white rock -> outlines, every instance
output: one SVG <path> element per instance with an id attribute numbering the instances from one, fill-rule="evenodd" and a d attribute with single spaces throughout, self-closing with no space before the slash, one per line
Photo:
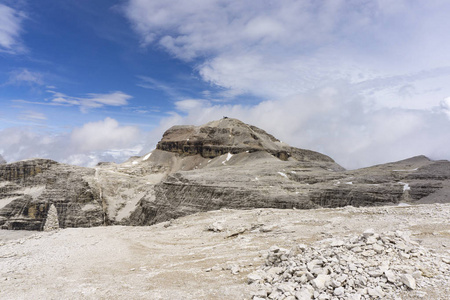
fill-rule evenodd
<path id="1" fill-rule="evenodd" d="M 357 294 L 352 294 L 347 296 L 347 299 L 350 300 L 360 300 L 361 298 L 361 294 L 355 293 Z"/>
<path id="2" fill-rule="evenodd" d="M 394 283 L 396 281 L 396 277 L 395 273 L 391 270 L 388 270 L 384 272 L 386 278 L 389 282 Z"/>
<path id="3" fill-rule="evenodd" d="M 345 290 L 344 287 L 339 287 L 333 290 L 335 291 L 332 293 L 336 296 L 340 296 L 344 295 Z"/>
<path id="4" fill-rule="evenodd" d="M 289 293 L 294 293 L 295 289 L 297 285 L 298 284 L 296 284 L 292 282 L 286 282 L 278 285 L 278 289 L 284 293 L 288 292 Z"/>
<path id="5" fill-rule="evenodd" d="M 257 281 L 261 281 L 265 276 L 265 272 L 262 270 L 257 270 L 251 273 L 247 276 L 248 282 L 249 284 L 254 282 Z"/>
<path id="6" fill-rule="evenodd" d="M 382 253 L 385 249 L 383 246 L 376 244 L 375 243 L 372 247 L 373 250 L 378 253 Z"/>
<path id="7" fill-rule="evenodd" d="M 373 250 L 368 250 L 364 251 L 360 254 L 366 257 L 371 257 L 375 255 L 377 253 Z"/>
<path id="8" fill-rule="evenodd" d="M 412 275 L 408 274 L 402 274 L 400 277 L 401 282 L 405 284 L 405 285 L 411 289 L 415 289 L 416 288 L 416 284 L 415 280 Z"/>
<path id="9" fill-rule="evenodd" d="M 344 245 L 344 241 L 340 240 L 333 240 L 331 244 L 331 247 L 339 247 Z"/>
<path id="10" fill-rule="evenodd" d="M 295 295 L 295 297 L 299 300 L 310 300 L 313 296 L 313 292 L 312 292 L 306 288 L 302 288 L 301 290 L 296 292 Z"/>
<path id="11" fill-rule="evenodd" d="M 327 286 L 331 281 L 331 277 L 328 275 L 323 274 L 319 274 L 316 278 L 312 280 L 311 285 L 312 283 L 312 286 L 319 290 L 322 290 L 326 288 Z"/>
<path id="12" fill-rule="evenodd" d="M 376 243 L 377 242 L 377 238 L 374 236 L 369 236 L 367 239 L 366 244 L 371 245 Z"/>
<path id="13" fill-rule="evenodd" d="M 371 228 L 369 229 L 368 229 L 363 232 L 363 236 L 366 238 L 367 238 L 374 235 L 375 233 L 373 229 Z"/>
<path id="14" fill-rule="evenodd" d="M 413 278 L 416 279 L 420 279 L 422 277 L 422 273 L 419 269 L 418 271 L 414 271 L 412 274 Z"/>
<path id="15" fill-rule="evenodd" d="M 379 287 L 373 288 L 368 288 L 368 294 L 373 297 L 377 297 L 382 298 L 386 295 L 385 294 L 382 289 L 382 288 L 378 286 Z"/>
<path id="16" fill-rule="evenodd" d="M 267 291 L 263 289 L 261 289 L 257 291 L 252 293 L 253 297 L 259 297 L 265 299 L 266 296 L 267 298 Z"/>

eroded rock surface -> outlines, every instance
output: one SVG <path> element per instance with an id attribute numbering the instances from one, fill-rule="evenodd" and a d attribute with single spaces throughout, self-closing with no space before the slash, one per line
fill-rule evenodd
<path id="1" fill-rule="evenodd" d="M 49 209 L 52 205 L 56 208 L 59 227 L 84 227 L 97 226 L 104 223 L 104 217 L 103 210 L 98 193 L 88 182 L 85 177 L 94 176 L 94 170 L 85 168 L 61 164 L 51 160 L 43 159 L 34 159 L 21 161 L 0 166 L 0 226 L 4 229 L 43 230 Z"/>
<path id="2" fill-rule="evenodd" d="M 450 293 L 450 222 L 450 204 L 323 209 L 303 210 L 284 209 L 222 210 L 199 213 L 150 226 L 103 226 L 91 228 L 72 228 L 47 232 L 3 231 L 0 235 L 0 294 L 2 299 L 183 299 L 210 300 L 251 299 L 252 295 L 270 295 L 257 284 L 248 284 L 248 275 L 260 270 L 274 278 L 282 278 L 287 269 L 276 260 L 270 266 L 266 265 L 270 248 L 275 245 L 280 249 L 293 249 L 304 256 L 306 268 L 310 267 L 317 286 L 322 283 L 327 286 L 327 278 L 318 274 L 321 270 L 340 266 L 342 275 L 347 268 L 347 278 L 326 274 L 336 280 L 334 286 L 320 291 L 331 299 L 345 299 L 346 294 L 357 294 L 360 289 L 361 299 L 389 299 L 388 289 L 382 288 L 383 298 L 370 297 L 363 291 L 374 294 L 380 292 L 369 283 L 375 279 L 392 288 L 393 295 L 398 295 L 402 300 L 417 299 L 447 300 Z M 416 289 L 409 288 L 400 277 L 404 274 L 411 274 L 416 284 Z M 371 244 L 374 251 L 382 251 L 366 259 L 362 254 Z M 299 261 L 299 269 L 304 264 L 294 256 L 287 255 L 286 265 Z M 376 268 L 384 267 L 381 257 L 390 264 L 383 274 Z M 288 285 L 279 285 L 286 292 L 293 288 Z M 279 289 L 275 281 L 269 285 L 271 289 Z M 380 240 L 387 238 L 393 242 L 379 244 Z M 334 251 L 339 257 L 339 263 L 332 259 Z M 367 286 L 360 286 L 360 278 L 363 282 L 367 277 Z M 347 287 L 354 278 L 352 291 Z M 415 270 L 421 266 L 421 277 Z M 373 227 L 372 236 L 365 237 Z M 412 255 L 405 259 L 402 253 Z"/>
<path id="3" fill-rule="evenodd" d="M 286 160 L 291 157 L 304 161 L 319 161 L 334 162 L 330 157 L 313 151 L 295 148 L 283 143 L 263 130 L 254 126 L 246 124 L 236 119 L 229 118 L 225 118 L 220 120 L 214 121 L 201 126 L 174 126 L 165 132 L 162 139 L 157 145 L 157 149 L 173 152 L 185 155 L 193 155 L 198 154 L 206 158 L 214 158 L 228 153 L 235 154 L 243 152 L 249 152 L 264 151 L 269 153 L 282 160 Z"/>
<path id="4" fill-rule="evenodd" d="M 0 224 L 1 228 L 42 230 L 50 205 L 56 206 L 60 227 L 96 226 L 104 224 L 145 225 L 154 224 L 198 212 L 227 208 L 243 209 L 260 208 L 286 208 L 307 209 L 324 207 L 369 206 L 446 202 L 450 201 L 450 161 L 433 161 L 423 156 L 356 170 L 346 170 L 327 156 L 313 151 L 295 148 L 283 143 L 263 130 L 235 119 L 225 118 L 199 126 L 174 126 L 166 132 L 155 150 L 141 157 L 132 157 L 122 164 L 101 163 L 94 168 L 84 168 L 60 164 L 50 160 L 36 159 L 0 165 Z"/>

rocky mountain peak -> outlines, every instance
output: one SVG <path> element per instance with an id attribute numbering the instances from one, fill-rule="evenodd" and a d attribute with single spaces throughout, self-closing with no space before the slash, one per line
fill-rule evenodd
<path id="1" fill-rule="evenodd" d="M 1 154 L 0 155 L 0 165 L 5 164 L 7 163 L 5 159 L 3 158 Z"/>
<path id="2" fill-rule="evenodd" d="M 162 139 L 157 145 L 157 149 L 187 155 L 194 155 L 199 154 L 203 157 L 212 158 L 228 153 L 235 154 L 245 152 L 265 151 L 277 157 L 282 160 L 286 160 L 291 157 L 301 160 L 310 160 L 333 161 L 331 158 L 316 152 L 294 148 L 284 143 L 265 131 L 255 126 L 249 125 L 237 119 L 224 117 L 223 119 L 213 121 L 200 126 L 184 125 L 173 126 L 165 132 Z"/>

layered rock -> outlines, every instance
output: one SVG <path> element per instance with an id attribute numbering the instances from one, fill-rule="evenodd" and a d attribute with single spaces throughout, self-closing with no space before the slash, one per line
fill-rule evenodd
<path id="1" fill-rule="evenodd" d="M 286 160 L 291 157 L 304 161 L 317 161 L 334 162 L 330 157 L 313 151 L 295 148 L 283 143 L 263 130 L 254 126 L 246 124 L 236 119 L 228 118 L 213 121 L 201 126 L 174 126 L 165 132 L 162 139 L 157 145 L 157 149 L 173 152 L 184 155 L 194 155 L 199 154 L 203 157 L 208 158 L 214 158 L 228 153 L 235 154 L 245 152 L 265 151 L 273 155 L 282 160 Z"/>
<path id="2" fill-rule="evenodd" d="M 58 222 L 51 226 L 67 227 L 96 226 L 104 224 L 149 225 L 198 212 L 227 208 L 245 209 L 256 208 L 293 208 L 304 209 L 324 207 L 391 205 L 401 203 L 415 203 L 448 202 L 450 198 L 450 163 L 446 161 L 432 161 L 423 156 L 357 170 L 347 171 L 327 156 L 313 151 L 295 148 L 283 143 L 264 131 L 235 119 L 224 118 L 201 126 L 174 126 L 166 132 L 155 150 L 142 157 L 133 157 L 121 164 L 105 163 L 97 165 L 95 169 L 71 166 L 44 159 L 35 159 L 0 165 L 0 227 L 10 229 L 42 230 L 47 219 L 49 210 L 52 205 L 56 208 Z"/>
<path id="3" fill-rule="evenodd" d="M 0 226 L 5 229 L 43 230 L 50 207 L 54 206 L 56 208 L 58 223 L 61 228 L 70 227 L 81 227 L 98 226 L 105 222 L 102 204 L 98 192 L 84 177 L 94 176 L 94 170 L 87 168 L 78 167 L 61 164 L 47 159 L 32 159 L 13 163 L 0 166 Z"/>

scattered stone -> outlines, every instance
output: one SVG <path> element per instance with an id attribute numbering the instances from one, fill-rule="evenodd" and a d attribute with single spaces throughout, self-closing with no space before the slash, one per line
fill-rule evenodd
<path id="1" fill-rule="evenodd" d="M 340 296 L 344 295 L 345 291 L 344 287 L 339 287 L 334 290 L 334 295 L 336 296 Z"/>
<path id="2" fill-rule="evenodd" d="M 416 282 L 412 275 L 408 274 L 402 274 L 400 277 L 401 282 L 405 284 L 405 285 L 411 289 L 416 289 Z"/>
<path id="3" fill-rule="evenodd" d="M 219 232 L 220 232 L 224 231 L 224 227 L 222 223 L 220 222 L 214 222 L 214 223 L 209 225 L 207 228 L 208 231 Z"/>
<path id="4" fill-rule="evenodd" d="M 50 231 L 59 229 L 58 213 L 56 208 L 54 204 L 51 204 L 49 210 L 48 209 L 46 220 L 44 226 L 44 231 Z"/>
<path id="5" fill-rule="evenodd" d="M 411 292 L 417 288 L 416 280 L 425 281 L 429 276 L 433 277 L 429 269 L 446 274 L 448 267 L 436 270 L 435 264 L 438 257 L 411 240 L 409 232 L 399 231 L 380 235 L 369 229 L 359 236 L 355 236 L 344 239 L 326 239 L 311 247 L 301 244 L 290 250 L 272 246 L 267 253 L 265 265 L 256 271 L 248 275 L 248 282 L 263 287 L 272 287 L 268 295 L 259 294 L 255 296 L 265 299 L 350 299 L 354 300 L 369 299 L 400 299 L 399 294 L 405 292 L 405 285 Z M 355 252 L 355 247 L 362 250 Z"/>

